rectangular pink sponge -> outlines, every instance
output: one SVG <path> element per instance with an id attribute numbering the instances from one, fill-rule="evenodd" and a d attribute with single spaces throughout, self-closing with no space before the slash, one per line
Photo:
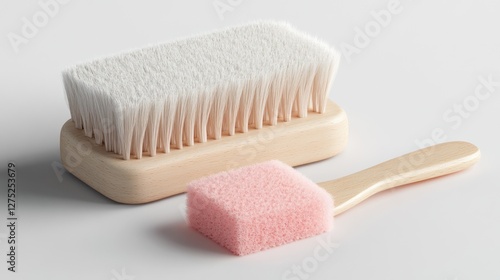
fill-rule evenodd
<path id="1" fill-rule="evenodd" d="M 270 161 L 223 172 L 199 179 L 188 184 L 187 203 L 187 213 L 190 226 L 237 255 L 244 255 L 263 250 L 322 233 L 331 229 L 333 225 L 333 199 L 326 191 L 289 166 L 279 161 Z"/>

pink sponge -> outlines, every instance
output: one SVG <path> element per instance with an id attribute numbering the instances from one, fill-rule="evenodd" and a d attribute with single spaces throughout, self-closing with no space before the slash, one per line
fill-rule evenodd
<path id="1" fill-rule="evenodd" d="M 331 229 L 333 224 L 333 199 L 326 191 L 289 166 L 279 161 L 266 162 L 212 175 L 192 182 L 188 185 L 187 204 L 188 221 L 191 226 L 235 254 L 244 255 L 319 234 Z"/>

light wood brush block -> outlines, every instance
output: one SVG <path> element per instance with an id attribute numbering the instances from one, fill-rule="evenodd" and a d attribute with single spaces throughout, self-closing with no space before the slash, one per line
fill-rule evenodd
<path id="1" fill-rule="evenodd" d="M 279 122 L 274 126 L 265 126 L 261 129 L 251 129 L 246 133 L 238 133 L 232 136 L 224 136 L 218 140 L 210 140 L 205 143 L 197 143 L 179 150 L 173 149 L 167 154 L 159 152 L 153 157 L 146 156 L 140 159 L 123 160 L 120 155 L 106 151 L 103 145 L 97 145 L 93 139 L 85 136 L 82 130 L 75 128 L 74 123 L 70 120 L 63 125 L 60 137 L 61 160 L 67 170 L 85 183 L 112 200 L 123 203 L 132 204 L 146 203 L 181 193 L 186 191 L 186 184 L 192 180 L 214 173 L 241 166 L 274 159 L 280 160 L 292 166 L 296 166 L 321 160 L 334 156 L 346 147 L 348 136 L 348 122 L 345 112 L 335 103 L 328 101 L 326 111 L 322 114 L 311 112 L 304 118 L 294 118 L 288 122 Z"/>

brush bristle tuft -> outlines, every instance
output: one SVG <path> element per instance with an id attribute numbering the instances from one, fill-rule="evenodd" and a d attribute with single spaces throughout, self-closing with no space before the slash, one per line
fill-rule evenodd
<path id="1" fill-rule="evenodd" d="M 168 153 L 171 148 L 179 149 L 212 139 L 219 139 L 224 135 L 233 135 L 238 132 L 246 132 L 252 128 L 258 129 L 266 125 L 276 125 L 278 121 L 289 121 L 294 117 L 306 117 L 309 111 L 321 113 L 325 110 L 327 95 L 338 66 L 340 55 L 325 43 L 297 31 L 285 23 L 263 21 L 231 28 L 216 32 L 107 57 L 75 66 L 63 72 L 63 79 L 72 118 L 76 127 L 83 130 L 86 136 L 95 138 L 96 143 L 105 145 L 106 150 L 122 155 L 124 159 L 129 159 L 132 155 L 140 159 L 144 153 L 154 156 L 157 152 Z"/>

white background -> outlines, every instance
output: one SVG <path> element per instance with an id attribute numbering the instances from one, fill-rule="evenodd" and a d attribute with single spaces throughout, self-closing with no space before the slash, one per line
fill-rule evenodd
<path id="1" fill-rule="evenodd" d="M 30 37 L 18 45 L 11 43 L 12 33 L 22 37 L 23 17 L 33 23 L 33 16 L 44 12 L 38 1 L 1 1 L 0 6 L 0 163 L 2 167 L 0 186 L 0 218 L 6 219 L 6 166 L 10 159 L 18 165 L 18 274 L 7 272 L 7 265 L 1 256 L 0 278 L 5 279 L 295 279 L 500 279 L 500 221 L 499 154 L 500 86 L 496 85 L 479 100 L 474 95 L 482 77 L 500 82 L 499 1 L 470 1 L 456 0 L 416 1 L 402 0 L 386 26 L 374 25 L 374 13 L 387 9 L 390 0 L 364 1 L 265 1 L 261 0 L 149 1 L 94 1 L 73 0 L 63 5 Z M 347 150 L 334 158 L 297 169 L 317 182 L 340 177 L 418 148 L 418 143 L 429 142 L 436 130 L 444 135 L 436 141 L 467 140 L 481 148 L 482 159 L 475 167 L 461 173 L 401 188 L 378 195 L 336 218 L 334 231 L 326 234 L 244 257 L 234 256 L 186 226 L 182 212 L 185 196 L 181 195 L 146 205 L 130 206 L 117 204 L 103 197 L 69 174 L 63 174 L 61 182 L 52 167 L 59 161 L 58 140 L 60 127 L 69 117 L 61 79 L 61 70 L 78 62 L 126 50 L 250 21 L 256 19 L 283 19 L 300 29 L 321 38 L 344 52 L 343 58 L 330 97 L 346 110 L 350 121 L 350 138 Z M 314 253 L 324 241 L 336 243 L 335 248 L 318 260 Z M 0 226 L 0 254 L 7 254 L 6 227 Z M 232 5 L 230 10 L 218 15 L 213 3 Z M 372 28 L 368 42 L 355 41 L 367 27 Z M 345 52 L 347 44 L 357 49 L 354 54 Z M 465 102 L 466 106 L 461 116 L 456 111 Z M 301 270 L 304 274 L 293 274 L 293 267 Z"/>

